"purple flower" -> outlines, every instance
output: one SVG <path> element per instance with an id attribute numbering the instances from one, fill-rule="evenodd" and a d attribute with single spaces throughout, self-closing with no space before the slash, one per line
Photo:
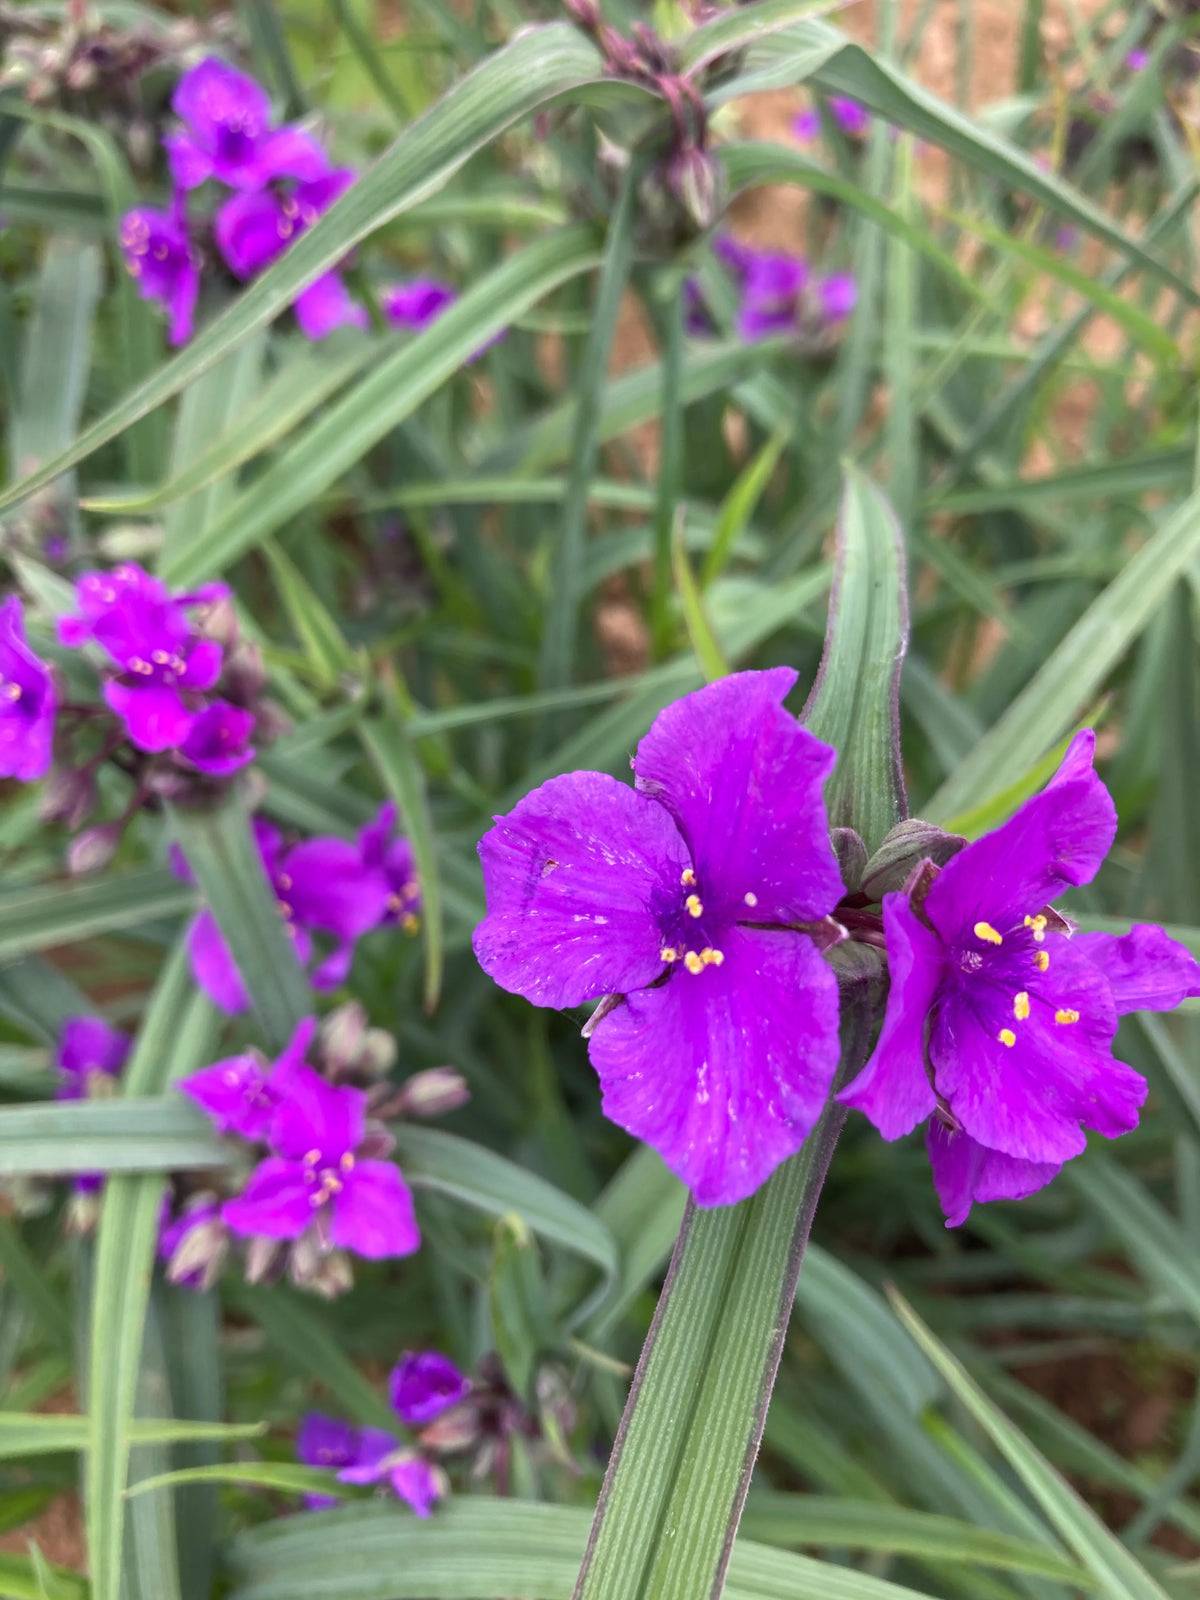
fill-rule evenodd
<path id="1" fill-rule="evenodd" d="M 851 314 L 857 303 L 858 294 L 856 281 L 851 273 L 830 275 L 817 283 L 817 292 L 824 319 L 831 323 L 843 320 Z"/>
<path id="2" fill-rule="evenodd" d="M 56 1063 L 59 1070 L 64 1076 L 56 1093 L 59 1100 L 77 1100 L 89 1097 L 94 1079 L 110 1079 L 118 1076 L 129 1054 L 132 1042 L 128 1035 L 111 1027 L 99 1017 L 81 1016 L 65 1019 L 59 1039 Z"/>
<path id="3" fill-rule="evenodd" d="M 357 1461 L 360 1447 L 360 1430 L 349 1423 L 319 1413 L 309 1413 L 304 1418 L 295 1440 L 295 1452 L 298 1460 L 307 1465 L 317 1467 L 340 1468 L 350 1466 Z M 305 1494 L 304 1501 L 306 1508 L 314 1510 L 331 1508 L 341 1503 L 337 1497 L 318 1494 Z"/>
<path id="4" fill-rule="evenodd" d="M 200 261 L 191 243 L 181 202 L 178 197 L 169 211 L 161 211 L 144 207 L 130 210 L 122 217 L 120 241 L 127 269 L 136 282 L 141 298 L 162 304 L 168 316 L 168 341 L 173 347 L 185 343 L 192 333 L 194 312 L 200 285 Z"/>
<path id="5" fill-rule="evenodd" d="M 214 233 L 220 253 L 237 277 L 248 280 L 284 253 L 355 180 L 355 174 L 347 168 L 326 171 L 295 183 L 287 192 L 271 189 L 237 195 L 222 205 L 214 220 Z M 365 309 L 352 300 L 337 272 L 326 272 L 305 288 L 293 304 L 302 332 L 317 340 L 344 323 L 365 327 L 369 321 Z"/>
<path id="6" fill-rule="evenodd" d="M 867 109 L 854 99 L 840 96 L 829 96 L 830 110 L 841 128 L 849 137 L 861 137 L 867 132 L 871 121 L 871 115 Z"/>
<path id="7" fill-rule="evenodd" d="M 340 1481 L 355 1484 L 388 1483 L 398 1497 L 406 1501 L 418 1517 L 429 1517 L 434 1504 L 447 1492 L 444 1476 L 438 1468 L 419 1454 L 400 1445 L 392 1436 L 381 1430 L 366 1427 L 360 1431 L 357 1460 L 337 1473 Z"/>
<path id="8" fill-rule="evenodd" d="M 178 1081 L 175 1087 L 190 1097 L 214 1123 L 219 1132 L 258 1142 L 267 1139 L 275 1115 L 294 1070 L 303 1064 L 317 1025 L 311 1016 L 298 1023 L 289 1042 L 269 1073 L 258 1054 L 247 1053 L 220 1061 Z"/>
<path id="9" fill-rule="evenodd" d="M 369 1258 L 406 1255 L 417 1249 L 420 1241 L 411 1195 L 395 1163 L 363 1156 L 367 1096 L 360 1090 L 331 1086 L 307 1065 L 290 1070 L 267 1136 L 274 1154 L 255 1168 L 242 1194 L 225 1203 L 223 1219 L 235 1233 L 285 1239 L 299 1238 L 312 1226 L 322 1247 L 336 1246 Z"/>
<path id="10" fill-rule="evenodd" d="M 382 921 L 386 924 L 400 923 L 406 932 L 416 932 L 423 901 L 412 848 L 406 837 L 394 834 L 398 816 L 396 805 L 389 801 L 382 805 L 375 820 L 360 831 L 358 845 L 364 867 L 381 875 L 387 886 L 388 894 Z"/>
<path id="11" fill-rule="evenodd" d="M 249 743 L 255 724 L 254 714 L 219 698 L 211 702 L 197 717 L 179 752 L 183 760 L 200 771 L 215 777 L 229 776 L 249 763 L 255 755 L 254 747 Z"/>
<path id="12" fill-rule="evenodd" d="M 605 996 L 625 996 L 595 1027 L 589 1044 L 610 1118 L 657 1149 L 702 1205 L 729 1204 L 751 1193 L 800 1146 L 824 1104 L 839 1055 L 837 984 L 811 937 L 797 927 L 826 917 L 843 891 L 829 840 L 821 788 L 837 756 L 782 709 L 797 674 L 783 667 L 729 676 L 680 700 L 660 713 L 636 752 L 634 789 L 603 773 L 577 772 L 552 779 L 521 801 L 479 844 L 489 912 L 474 934 L 480 964 L 503 987 L 544 1006 L 569 1007 Z"/>
<path id="13" fill-rule="evenodd" d="M 928 1117 L 935 1183 L 951 1226 L 964 1220 L 973 1200 L 1022 1197 L 1045 1185 L 1086 1143 L 1083 1125 L 1113 1138 L 1134 1128 L 1147 1091 L 1143 1077 L 1111 1056 L 1118 1015 L 1133 1009 L 1166 1009 L 1200 990 L 1200 968 L 1188 952 L 1155 927 L 1139 926 L 1120 939 L 1104 934 L 1075 935 L 1049 904 L 1058 893 L 1093 879 L 1116 834 L 1117 817 L 1109 794 L 1093 770 L 1094 734 L 1077 734 L 1053 780 L 998 829 L 967 846 L 940 871 L 917 907 L 903 893 L 884 896 L 883 913 L 892 985 L 877 1050 L 841 1100 L 863 1111 L 887 1140 L 902 1136 Z"/>
<path id="14" fill-rule="evenodd" d="M 13 594 L 0 607 L 0 777 L 13 777 L 26 782 L 44 777 L 51 763 L 57 699 L 50 669 L 32 653 L 26 641 L 21 601 Z"/>
<path id="15" fill-rule="evenodd" d="M 1138 48 L 1128 52 L 1125 59 L 1125 63 L 1128 69 L 1133 72 L 1140 72 L 1148 66 L 1150 61 L 1150 56 L 1147 50 Z"/>
<path id="16" fill-rule="evenodd" d="M 791 122 L 791 130 L 795 138 L 802 143 L 809 143 L 818 138 L 821 132 L 821 121 L 819 111 L 814 107 L 809 107 L 795 115 Z"/>
<path id="17" fill-rule="evenodd" d="M 407 327 L 419 331 L 430 325 L 450 305 L 458 298 L 456 291 L 450 286 L 432 278 L 417 278 L 405 284 L 395 286 L 384 295 L 382 305 L 387 319 L 396 326 Z"/>
<path id="18" fill-rule="evenodd" d="M 192 189 L 211 177 L 237 189 L 257 190 L 274 178 L 286 175 L 304 178 L 319 175 L 327 163 L 318 144 L 299 130 L 286 127 L 272 133 L 270 103 L 266 92 L 257 82 L 215 57 L 209 57 L 187 72 L 176 87 L 171 106 L 186 128 L 164 139 L 173 178 L 182 189 Z"/>
<path id="19" fill-rule="evenodd" d="M 450 1359 L 437 1351 L 405 1352 L 390 1375 L 389 1390 L 392 1407 L 406 1426 L 417 1428 L 425 1426 L 450 1407 L 462 1400 L 470 1390 L 470 1381 Z"/>
<path id="20" fill-rule="evenodd" d="M 125 564 L 108 573 L 88 572 L 76 584 L 79 615 L 61 618 L 58 631 L 63 644 L 76 649 L 91 639 L 102 647 L 121 671 L 104 685 L 104 697 L 110 708 L 124 720 L 131 743 L 149 753 L 182 746 L 193 732 L 201 707 L 194 697 L 184 698 L 185 692 L 211 689 L 221 673 L 222 646 L 196 634 L 184 608 L 218 599 L 222 586 L 214 586 L 201 594 L 172 598 L 163 584 L 135 564 Z"/>

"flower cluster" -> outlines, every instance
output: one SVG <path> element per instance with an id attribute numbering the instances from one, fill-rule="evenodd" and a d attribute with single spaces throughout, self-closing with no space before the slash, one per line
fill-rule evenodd
<path id="1" fill-rule="evenodd" d="M 174 346 L 190 338 L 200 284 L 201 254 L 193 238 L 188 212 L 189 193 L 211 180 L 234 192 L 220 204 L 212 220 L 212 237 L 220 257 L 237 279 L 250 279 L 282 255 L 355 180 L 352 170 L 333 167 L 326 151 L 311 134 L 296 126 L 273 127 L 269 97 L 261 85 L 213 56 L 188 71 L 177 85 L 171 104 L 182 125 L 163 140 L 175 189 L 167 209 L 135 208 L 122 220 L 121 243 L 127 266 L 143 297 L 161 304 L 168 314 L 168 338 Z M 301 331 L 316 340 L 343 325 L 367 326 L 367 311 L 352 299 L 338 271 L 324 273 L 302 291 L 293 306 Z"/>
<path id="2" fill-rule="evenodd" d="M 353 1426 L 333 1417 L 313 1412 L 305 1418 L 295 1441 L 296 1457 L 306 1465 L 336 1469 L 339 1482 L 360 1485 L 386 1484 L 397 1497 L 405 1501 L 419 1517 L 428 1517 L 435 1502 L 447 1493 L 447 1480 L 428 1448 L 414 1448 L 383 1429 Z M 471 1382 L 450 1359 L 436 1351 L 406 1352 L 389 1376 L 389 1398 L 398 1420 L 405 1428 L 422 1429 L 465 1398 L 471 1390 Z M 323 1509 L 339 1503 L 334 1497 L 311 1493 L 304 1498 L 309 1509 Z"/>
<path id="3" fill-rule="evenodd" d="M 357 940 L 380 925 L 400 925 L 409 934 L 417 932 L 422 901 L 411 845 L 395 831 L 397 808 L 388 801 L 353 843 L 335 836 L 316 836 L 286 848 L 280 831 L 264 819 L 254 818 L 253 829 L 260 859 L 301 963 L 308 967 L 314 956 L 314 933 L 333 946 L 316 961 L 311 973 L 313 987 L 323 991 L 338 988 L 348 976 Z M 212 913 L 203 908 L 192 923 L 187 938 L 194 979 L 215 1004 L 231 1015 L 248 1011 L 250 1001 L 230 949 Z M 182 852 L 175 848 L 170 855 L 174 871 L 188 881 L 194 881 Z"/>
<path id="4" fill-rule="evenodd" d="M 737 333 L 748 342 L 780 334 L 811 337 L 831 329 L 849 317 L 857 302 L 857 284 L 851 274 L 815 275 L 804 260 L 784 253 L 758 250 L 727 235 L 719 235 L 714 243 L 714 252 L 731 273 L 738 288 Z M 711 320 L 699 285 L 693 278 L 686 284 L 688 328 L 691 333 L 702 335 L 711 331 Z"/>
<path id="5" fill-rule="evenodd" d="M 897 852 L 886 845 L 846 896 L 830 844 L 821 792 L 836 755 L 796 723 L 781 707 L 796 675 L 780 668 L 727 677 L 662 711 L 636 752 L 634 789 L 599 773 L 572 773 L 543 784 L 486 834 L 479 845 L 489 909 L 474 938 L 479 962 L 502 986 L 541 1005 L 564 1007 L 601 1000 L 586 1029 L 608 1116 L 655 1147 L 703 1205 L 731 1203 L 751 1193 L 804 1140 L 830 1093 L 839 1056 L 837 980 L 823 953 L 847 935 L 886 950 L 891 984 L 882 1031 L 871 1059 L 840 1099 L 865 1113 L 888 1140 L 926 1123 L 936 1186 L 951 1226 L 964 1220 L 973 1201 L 1024 1196 L 1043 1186 L 1085 1145 L 1085 1126 L 1112 1138 L 1135 1127 L 1147 1084 L 1111 1053 L 1119 1015 L 1138 1009 L 1167 1009 L 1200 992 L 1200 968 L 1190 953 L 1153 926 L 1138 926 L 1122 937 L 1081 933 L 1050 904 L 1057 894 L 1092 880 L 1116 835 L 1113 801 L 1092 768 L 1094 735 L 1077 735 L 1052 781 L 996 831 L 968 845 L 912 822 L 897 832 L 923 856 L 895 890 Z"/>
<path id="6" fill-rule="evenodd" d="M 222 1198 L 212 1190 L 193 1192 L 163 1218 L 158 1248 L 173 1282 L 208 1288 L 220 1272 L 233 1239 L 245 1245 L 247 1277 L 253 1281 L 287 1272 L 294 1282 L 330 1296 L 350 1286 L 349 1254 L 375 1260 L 409 1255 L 421 1240 L 410 1191 L 397 1165 L 387 1158 L 394 1140 L 371 1109 L 429 1114 L 463 1102 L 443 1094 L 433 1103 L 421 1092 L 420 1073 L 397 1093 L 378 1080 L 379 1069 L 389 1064 L 377 1048 L 376 1030 L 353 1029 L 359 1048 L 339 1053 L 334 1042 L 345 1042 L 347 1018 L 333 1014 L 314 1043 L 316 1022 L 305 1018 L 274 1064 L 252 1050 L 219 1061 L 180 1081 L 177 1087 L 201 1108 L 221 1134 L 241 1141 L 258 1159 L 239 1190 Z M 357 1076 L 375 1080 L 370 1091 L 344 1079 Z M 308 1063 L 314 1052 L 325 1072 Z"/>

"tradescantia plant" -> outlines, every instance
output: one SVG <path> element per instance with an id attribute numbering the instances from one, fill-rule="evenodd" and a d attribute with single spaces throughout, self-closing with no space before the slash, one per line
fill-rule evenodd
<path id="1" fill-rule="evenodd" d="M 1200 1541 L 1187 1391 L 1196 1351 L 1194 1004 L 1199 995 L 1193 345 L 1193 25 L 1184 6 L 1134 7 L 1082 21 L 1064 54 L 1027 5 L 1009 42 L 1016 97 L 969 110 L 971 7 L 957 32 L 957 105 L 922 86 L 919 57 L 937 8 L 883 8 L 870 46 L 822 0 L 762 0 L 730 10 L 572 1 L 565 12 L 259 4 L 195 16 L 69 4 L 0 9 L 0 348 L 5 440 L 0 618 L 0 1594 L 121 1600 L 568 1600 L 904 1600 L 912 1595 L 1163 1600 Z M 1136 1448 L 1096 1419 L 1129 1390 L 1164 1412 L 1161 1436 Z M 803 230 L 779 223 L 781 185 L 803 195 Z"/>

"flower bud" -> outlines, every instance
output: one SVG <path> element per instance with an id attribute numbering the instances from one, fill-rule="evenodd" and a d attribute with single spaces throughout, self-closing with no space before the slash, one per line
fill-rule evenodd
<path id="1" fill-rule="evenodd" d="M 416 1073 L 402 1084 L 393 1103 L 397 1116 L 425 1119 L 440 1117 L 460 1108 L 470 1101 L 470 1092 L 463 1075 L 448 1064 Z"/>
<path id="2" fill-rule="evenodd" d="M 255 1235 L 248 1240 L 246 1246 L 244 1275 L 247 1282 L 257 1283 L 275 1275 L 283 1247 L 281 1241 L 263 1236 Z"/>
<path id="3" fill-rule="evenodd" d="M 171 1283 L 203 1291 L 212 1288 L 219 1278 L 228 1256 L 229 1246 L 229 1232 L 221 1217 L 219 1204 L 215 1196 L 207 1192 L 193 1197 L 188 1203 L 184 1213 L 172 1227 L 172 1247 L 167 1258 L 166 1275 Z"/>
<path id="4" fill-rule="evenodd" d="M 355 1064 L 367 1027 L 367 1013 L 360 1002 L 352 1000 L 337 1007 L 322 1020 L 318 1031 L 317 1052 L 328 1078 L 335 1083 L 348 1074 Z"/>
<path id="5" fill-rule="evenodd" d="M 122 523 L 108 528 L 97 541 L 97 548 L 102 555 L 114 562 L 141 562 L 156 556 L 161 549 L 163 540 L 163 532 L 160 526 L 150 524 Z"/>
<path id="6" fill-rule="evenodd" d="M 710 153 L 696 146 L 689 146 L 675 152 L 667 162 L 667 184 L 686 216 L 698 232 L 705 232 L 714 224 L 724 208 L 725 186 L 722 180 L 723 170 Z"/>
<path id="7" fill-rule="evenodd" d="M 933 824 L 913 818 L 898 824 L 885 836 L 879 848 L 863 870 L 861 888 L 872 899 L 880 899 L 885 893 L 902 891 L 915 866 L 925 858 L 940 868 L 966 845 L 966 838 L 949 833 Z"/>
<path id="8" fill-rule="evenodd" d="M 846 827 L 834 827 L 830 833 L 830 841 L 836 857 L 840 873 L 847 892 L 851 894 L 859 892 L 868 858 L 868 853 L 862 839 L 854 829 Z"/>
<path id="9" fill-rule="evenodd" d="M 119 824 L 106 824 L 87 829 L 71 841 L 66 854 L 67 871 L 73 876 L 83 876 L 100 870 L 111 862 L 120 844 L 123 831 Z"/>
<path id="10" fill-rule="evenodd" d="M 62 821 L 70 832 L 77 832 L 94 809 L 97 802 L 97 792 L 94 771 L 88 768 L 78 769 L 57 765 L 52 768 L 42 795 L 38 811 L 39 820 L 46 822 Z"/>
<path id="11" fill-rule="evenodd" d="M 483 1438 L 483 1421 L 480 1409 L 472 1398 L 468 1398 L 449 1408 L 422 1430 L 419 1436 L 422 1447 L 443 1454 L 453 1454 L 473 1448 Z"/>
<path id="12" fill-rule="evenodd" d="M 353 1273 L 349 1258 L 344 1252 L 336 1250 L 322 1251 L 314 1240 L 311 1230 L 292 1243 L 289 1253 L 288 1278 L 295 1286 L 317 1294 L 327 1300 L 332 1300 L 353 1288 Z"/>

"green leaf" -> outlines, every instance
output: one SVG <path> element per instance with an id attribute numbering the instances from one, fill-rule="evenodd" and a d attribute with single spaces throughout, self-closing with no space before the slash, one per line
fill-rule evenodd
<path id="1" fill-rule="evenodd" d="M 65 452 L 0 495 L 0 511 L 23 500 L 145 416 L 285 309 L 305 285 L 334 266 L 361 240 L 440 188 L 473 154 L 525 116 L 601 77 L 595 49 L 573 28 L 563 23 L 529 28 L 466 76 L 436 105 L 404 131 L 384 155 L 291 249 L 246 289 L 228 311 L 84 433 Z"/>
<path id="2" fill-rule="evenodd" d="M 195 891 L 166 871 L 153 870 L 58 884 L 21 887 L 0 892 L 0 959 L 10 959 L 36 951 L 137 927 L 157 918 L 177 915 L 195 908 Z"/>
<path id="3" fill-rule="evenodd" d="M 596 252 L 593 231 L 580 225 L 531 243 L 478 280 L 430 326 L 380 360 L 371 371 L 286 448 L 194 541 L 165 558 L 161 575 L 173 586 L 189 586 L 219 573 L 316 498 L 453 375 L 494 335 L 506 327 L 514 317 L 565 281 L 595 266 Z"/>
<path id="4" fill-rule="evenodd" d="M 43 263 L 33 315 L 26 335 L 19 401 L 11 426 L 11 456 L 15 472 L 28 473 L 63 450 L 76 432 L 89 370 L 93 324 L 101 287 L 102 256 L 97 246 L 60 236 L 51 239 Z"/>
<path id="5" fill-rule="evenodd" d="M 10 1459 L 47 1453 L 86 1451 L 91 1443 L 89 1417 L 81 1415 L 19 1413 L 0 1410 L 0 1459 Z M 234 1442 L 260 1437 L 266 1430 L 266 1423 L 238 1425 L 168 1419 L 132 1420 L 128 1426 L 131 1445 L 203 1441 Z"/>
<path id="6" fill-rule="evenodd" d="M 931 1360 L 956 1397 L 991 1440 L 1077 1560 L 1091 1573 L 1097 1589 L 1111 1600 L 1166 1600 L 1165 1591 L 1106 1527 L 1079 1496 L 979 1388 L 956 1359 L 942 1345 L 897 1292 L 890 1296 L 899 1318 Z"/>
<path id="7" fill-rule="evenodd" d="M 93 1600 L 120 1600 L 122 1551 L 125 1516 L 124 1493 L 132 1444 L 132 1419 L 164 1183 L 160 1176 L 110 1176 L 104 1189 L 97 1229 L 88 1357 L 88 1469 L 85 1481 L 85 1515 Z M 133 1098 L 165 1087 L 173 1079 L 196 1069 L 207 1059 L 213 1041 L 213 1009 L 205 997 L 193 993 L 186 950 L 181 945 L 172 953 L 155 989 L 123 1080 L 123 1092 Z"/>
<path id="8" fill-rule="evenodd" d="M 358 730 L 364 748 L 385 789 L 397 807 L 404 831 L 410 840 L 422 897 L 421 921 L 425 955 L 424 999 L 427 1011 L 435 1008 L 440 991 L 444 960 L 444 922 L 442 889 L 435 832 L 429 806 L 425 773 L 405 722 L 403 711 L 393 681 L 382 715 L 361 721 Z"/>
<path id="9" fill-rule="evenodd" d="M 0 1168 L 9 1173 L 156 1172 L 228 1168 L 233 1158 L 232 1146 L 223 1145 L 202 1113 L 185 1098 L 174 1094 L 136 1099 L 102 1099 L 1 1107 L 0 1115 Z"/>
<path id="10" fill-rule="evenodd" d="M 728 674 L 731 669 L 722 652 L 706 613 L 702 596 L 694 575 L 684 542 L 682 525 L 677 524 L 672 543 L 672 568 L 690 640 L 706 681 L 711 682 Z"/>
<path id="11" fill-rule="evenodd" d="M 338 1497 L 353 1497 L 361 1491 L 340 1483 L 332 1470 L 305 1466 L 286 1462 L 236 1462 L 175 1470 L 139 1480 L 128 1492 L 130 1498 L 150 1491 L 199 1483 L 231 1483 L 295 1494 L 317 1494 Z"/>
<path id="12" fill-rule="evenodd" d="M 497 1219 L 513 1212 L 546 1242 L 557 1244 L 597 1266 L 603 1279 L 596 1292 L 567 1319 L 571 1327 L 583 1321 L 602 1305 L 619 1272 L 616 1244 L 605 1222 L 550 1183 L 487 1148 L 439 1130 L 402 1122 L 391 1127 L 403 1173 L 413 1187 L 447 1195 Z"/>
<path id="13" fill-rule="evenodd" d="M 313 1012 L 313 999 L 255 844 L 244 800 L 238 789 L 230 789 L 218 806 L 204 809 L 172 806 L 169 813 L 174 836 L 183 851 L 226 942 L 264 1032 L 269 1052 L 277 1055 L 287 1044 L 298 1023 Z"/>
<path id="14" fill-rule="evenodd" d="M 704 561 L 701 576 L 701 587 L 706 590 L 723 571 L 739 539 L 753 518 L 787 441 L 789 430 L 781 426 L 748 461 L 730 488 L 719 509 L 709 549 Z"/>
<path id="15" fill-rule="evenodd" d="M 270 568 L 279 596 L 308 663 L 311 667 L 313 680 L 319 689 L 329 690 L 335 687 L 341 678 L 355 669 L 355 657 L 328 609 L 283 549 L 272 538 L 262 541 L 262 551 Z"/>
<path id="16" fill-rule="evenodd" d="M 694 75 L 704 67 L 726 55 L 732 55 L 761 39 L 807 17 L 823 14 L 836 9 L 839 0 L 756 0 L 754 5 L 724 11 L 694 29 L 685 39 L 679 49 L 680 68 L 686 75 Z"/>
<path id="17" fill-rule="evenodd" d="M 924 814 L 934 822 L 961 812 L 1008 785 L 1065 733 L 1081 710 L 1093 700 L 1113 668 L 1163 604 L 1174 583 L 1200 548 L 1200 489 L 1175 510 L 1082 615 L 984 737 L 923 808 Z"/>
<path id="18" fill-rule="evenodd" d="M 6 1600 L 88 1600 L 89 1588 L 85 1577 L 62 1566 L 51 1566 L 42 1560 L 0 1552 L 0 1595 Z"/>
<path id="19" fill-rule="evenodd" d="M 840 753 L 826 796 L 831 824 L 855 827 L 871 852 L 905 811 L 904 784 L 899 755 L 897 697 L 908 628 L 901 529 L 880 490 L 856 468 L 847 465 L 838 528 L 838 552 L 824 657 L 804 718 L 810 729 Z"/>
<path id="20" fill-rule="evenodd" d="M 1125 1246 L 1130 1264 L 1165 1296 L 1200 1324 L 1200 1271 L 1184 1230 L 1153 1198 L 1137 1180 L 1108 1157 L 1093 1149 L 1081 1160 L 1068 1164 L 1066 1177 L 1100 1215 Z"/>
<path id="21" fill-rule="evenodd" d="M 635 1150 L 595 1203 L 595 1216 L 611 1230 L 621 1260 L 617 1288 L 585 1325 L 584 1332 L 589 1340 L 603 1337 L 670 1258 L 688 1200 L 685 1188 L 653 1149 L 642 1145 Z"/>
<path id="22" fill-rule="evenodd" d="M 549 1309 L 549 1299 L 534 1236 L 520 1216 L 512 1212 L 502 1217 L 497 1225 L 488 1282 L 488 1298 L 493 1342 L 511 1386 L 527 1405 L 533 1400 L 533 1384 L 540 1358 L 557 1350 L 562 1342 Z"/>

